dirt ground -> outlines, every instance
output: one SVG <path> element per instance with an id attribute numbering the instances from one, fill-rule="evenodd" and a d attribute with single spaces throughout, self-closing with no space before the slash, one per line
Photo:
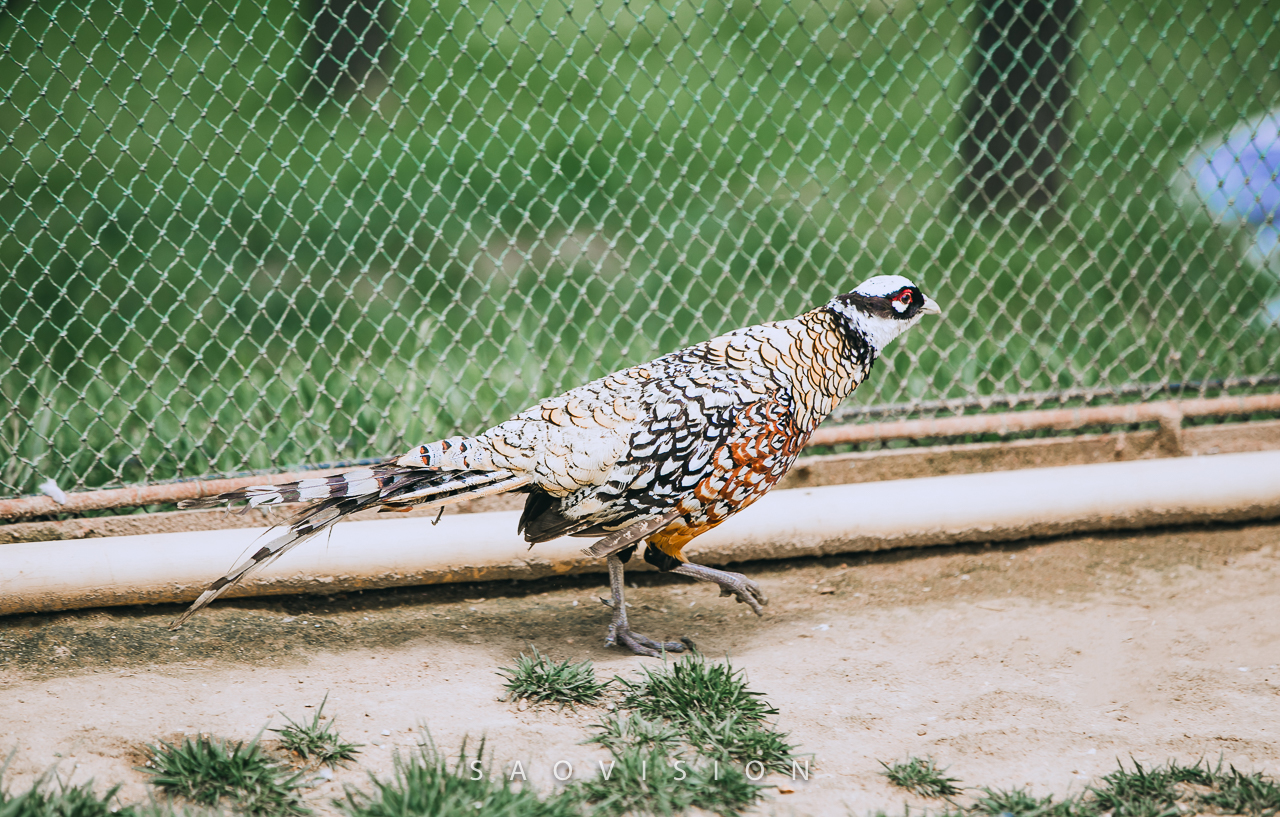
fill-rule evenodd
<path id="1" fill-rule="evenodd" d="M 1244 770 L 1280 774 L 1280 525 L 1171 530 L 986 547 L 947 548 L 744 565 L 771 598 L 767 616 L 759 620 L 708 586 L 640 573 L 629 595 L 635 628 L 652 636 L 690 635 L 708 657 L 728 655 L 779 710 L 778 726 L 813 757 L 812 778 L 768 799 L 761 813 L 837 815 L 900 810 L 909 798 L 885 784 L 878 762 L 930 754 L 969 786 L 1028 786 L 1035 795 L 1072 793 L 1131 757 L 1144 762 L 1222 758 Z M 325 695 L 342 735 L 365 745 L 358 764 L 308 790 L 307 802 L 322 809 L 343 787 L 390 770 L 392 752 L 418 743 L 423 725 L 446 753 L 486 735 L 498 771 L 519 760 L 536 786 L 551 787 L 554 761 L 569 760 L 579 778 L 593 773 L 600 751 L 580 745 L 602 710 L 523 709 L 503 700 L 498 667 L 509 666 L 530 643 L 556 659 L 593 660 L 602 678 L 658 663 L 601 646 L 608 611 L 595 600 L 605 592 L 603 575 L 518 584 L 483 584 L 224 603 L 174 634 L 164 628 L 177 607 L 125 608 L 0 618 L 0 753 L 16 750 L 4 784 L 18 792 L 51 767 L 75 781 L 122 782 L 125 802 L 146 798 L 143 743 L 200 732 L 248 740 L 270 725 L 309 717 Z"/>

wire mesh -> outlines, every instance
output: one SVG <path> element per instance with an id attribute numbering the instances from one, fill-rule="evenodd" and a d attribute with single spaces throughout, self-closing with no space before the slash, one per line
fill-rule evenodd
<path id="1" fill-rule="evenodd" d="M 1230 388 L 1274 391 L 1280 366 L 1280 299 L 1270 197 L 1280 150 L 1267 154 L 1280 102 L 1278 7 L 1264 2 L 973 0 L 910 2 L 623 0 L 234 0 L 230 2 L 15 0 L 0 9 L 0 497 L 27 494 L 46 476 L 71 490 L 389 455 L 429 438 L 477 431 L 546 395 L 736 326 L 794 315 L 882 271 L 909 275 L 946 308 L 946 320 L 922 325 L 884 360 L 842 413 L 944 413 L 998 405 L 1117 401 Z"/>

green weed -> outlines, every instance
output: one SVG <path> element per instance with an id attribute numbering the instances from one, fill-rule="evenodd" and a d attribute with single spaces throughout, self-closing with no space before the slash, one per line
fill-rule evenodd
<path id="1" fill-rule="evenodd" d="M 913 757 L 901 763 L 886 764 L 880 761 L 885 771 L 881 773 L 886 776 L 892 784 L 920 796 L 935 798 L 947 797 L 958 794 L 960 790 L 956 785 L 960 780 L 944 775 L 945 769 L 939 769 L 932 758 L 919 758 Z"/>
<path id="2" fill-rule="evenodd" d="M 967 810 L 970 814 L 991 817 L 1072 817 L 1091 813 L 1074 800 L 1054 801 L 1052 794 L 1040 799 L 1021 789 L 1000 790 L 983 787 L 980 795 L 973 805 Z"/>
<path id="3" fill-rule="evenodd" d="M 336 724 L 333 718 L 324 723 L 323 710 L 327 699 L 327 695 L 315 712 L 310 722 L 296 722 L 286 716 L 287 726 L 269 730 L 278 734 L 280 743 L 284 748 L 297 754 L 305 760 L 315 759 L 318 763 L 334 766 L 339 762 L 352 760 L 359 750 L 360 744 L 349 743 L 342 740 L 336 729 Z"/>
<path id="4" fill-rule="evenodd" d="M 73 786 L 62 783 L 55 787 L 48 785 L 47 779 L 42 779 L 26 791 L 16 795 L 0 789 L 0 817 L 135 817 L 134 809 L 128 807 L 122 808 L 112 805 L 120 786 L 114 786 L 100 796 L 94 793 L 92 781 Z"/>
<path id="5" fill-rule="evenodd" d="M 649 750 L 661 749 L 670 753 L 679 747 L 682 741 L 682 735 L 673 725 L 660 720 L 649 720 L 637 714 L 633 713 L 624 717 L 610 716 L 600 723 L 595 724 L 596 734 L 585 742 L 589 744 L 595 743 L 603 746 L 615 754 L 633 747 Z"/>
<path id="6" fill-rule="evenodd" d="M 662 749 L 633 746 L 616 753 L 598 778 L 579 784 L 570 792 L 593 806 L 593 814 L 609 817 L 626 814 L 677 815 L 695 807 L 723 815 L 735 814 L 757 800 L 763 787 L 749 780 L 743 770 L 734 765 L 704 759 L 690 760 L 674 756 Z"/>
<path id="7" fill-rule="evenodd" d="M 169 800 L 151 800 L 146 803 L 135 806 L 131 806 L 116 813 L 116 817 L 128 812 L 127 817 L 225 817 L 226 813 L 216 808 L 175 803 Z"/>
<path id="8" fill-rule="evenodd" d="M 701 656 L 691 656 L 655 669 L 642 667 L 643 677 L 640 681 L 618 680 L 625 690 L 622 706 L 649 718 L 661 718 L 676 723 L 687 723 L 699 717 L 717 721 L 736 715 L 747 722 L 760 723 L 768 716 L 779 714 L 777 709 L 763 699 L 763 694 L 748 688 L 742 671 L 733 669 L 728 661 L 722 664 L 709 662 Z"/>
<path id="9" fill-rule="evenodd" d="M 147 746 L 151 759 L 151 783 L 166 793 L 182 797 L 200 805 L 214 806 L 227 805 L 249 815 L 301 815 L 310 813 L 302 804 L 296 790 L 301 786 L 301 774 L 290 774 L 277 762 L 268 757 L 257 742 L 231 742 L 202 736 L 195 740 L 187 738 L 180 746 L 161 741 L 159 746 Z"/>
<path id="10" fill-rule="evenodd" d="M 483 764 L 484 744 L 482 740 L 476 758 L 469 758 L 465 744 L 452 767 L 429 739 L 426 744 L 410 756 L 396 755 L 392 776 L 388 779 L 371 778 L 373 791 L 368 793 L 348 788 L 343 799 L 334 804 L 350 817 L 501 817 L 580 817 L 579 801 L 565 793 L 542 799 L 530 787 L 516 787 L 502 775 L 493 776 Z"/>
<path id="11" fill-rule="evenodd" d="M 1177 802 L 1180 796 L 1174 785 L 1181 781 L 1171 766 L 1144 769 L 1139 762 L 1133 760 L 1133 771 L 1126 769 L 1123 765 L 1115 771 L 1103 776 L 1101 787 L 1090 787 L 1091 801 L 1098 811 L 1109 812 L 1115 817 L 1170 817 L 1179 813 Z"/>
<path id="12" fill-rule="evenodd" d="M 575 663 L 569 661 L 555 662 L 532 648 L 532 657 L 521 653 L 514 668 L 501 668 L 498 673 L 507 678 L 505 685 L 511 700 L 526 699 L 534 703 L 551 702 L 563 704 L 592 704 L 598 701 L 608 684 L 597 682 L 591 661 Z"/>
<path id="13" fill-rule="evenodd" d="M 1167 765 L 1167 771 L 1174 783 L 1180 783 L 1204 786 L 1215 786 L 1219 782 L 1221 770 L 1221 763 L 1215 768 L 1210 768 L 1202 760 L 1190 766 L 1186 766 L 1171 760 Z"/>
<path id="14" fill-rule="evenodd" d="M 733 669 L 727 661 L 722 664 L 709 662 L 700 656 L 692 656 L 656 669 L 643 668 L 643 678 L 637 681 L 617 679 L 625 690 L 622 706 L 645 718 L 670 722 L 688 744 L 707 757 L 745 762 L 757 760 L 769 768 L 781 771 L 789 770 L 794 746 L 787 742 L 786 736 L 766 723 L 766 716 L 777 715 L 777 710 L 764 699 L 761 693 L 749 689 L 742 671 Z"/>
<path id="15" fill-rule="evenodd" d="M 1246 815 L 1253 817 L 1270 817 L 1280 813 L 1280 788 L 1275 780 L 1259 773 L 1243 774 L 1232 766 L 1227 774 L 1214 774 L 1213 791 L 1199 796 L 1200 802 L 1223 813 Z"/>

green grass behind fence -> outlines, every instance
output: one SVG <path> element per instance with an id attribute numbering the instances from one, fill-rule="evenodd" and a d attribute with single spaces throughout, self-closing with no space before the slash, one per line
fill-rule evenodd
<path id="1" fill-rule="evenodd" d="M 46 475 L 74 489 L 388 454 L 429 437 L 478 430 L 535 400 L 621 366 L 749 322 L 793 315 L 879 271 L 909 274 L 946 306 L 947 320 L 926 325 L 882 364 L 858 400 L 889 402 L 1273 374 L 1280 366 L 1280 333 L 1256 319 L 1258 304 L 1280 293 L 1274 276 L 1249 262 L 1235 240 L 1188 204 L 1173 182 L 1189 149 L 1280 102 L 1280 32 L 1265 4 L 1082 4 L 1070 134 L 1059 208 L 1037 215 L 976 210 L 958 198 L 963 170 L 957 156 L 976 10 L 972 2 L 875 5 L 769 2 L 708 5 L 411 2 L 387 14 L 392 37 L 364 93 L 319 101 L 306 95 L 305 22 L 289 2 L 258 4 L 9 4 L 0 21 L 0 495 L 26 494 Z"/>

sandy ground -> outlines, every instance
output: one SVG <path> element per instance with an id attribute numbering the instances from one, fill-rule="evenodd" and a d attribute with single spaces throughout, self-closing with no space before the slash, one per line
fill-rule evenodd
<path id="1" fill-rule="evenodd" d="M 757 619 L 707 586 L 641 573 L 629 593 L 635 627 L 653 636 L 690 635 L 707 655 L 730 657 L 780 711 L 778 726 L 813 757 L 812 779 L 766 801 L 761 813 L 842 815 L 921 804 L 886 785 L 877 762 L 930 754 L 969 786 L 1029 786 L 1033 793 L 1067 795 L 1131 757 L 1144 762 L 1222 758 L 1242 769 L 1280 774 L 1280 526 L 1250 526 L 1073 538 L 1011 546 L 951 548 L 744 566 L 772 599 L 765 619 Z M 307 802 L 322 809 L 343 787 L 389 771 L 392 752 L 418 742 L 424 724 L 445 752 L 486 735 L 500 771 L 520 760 L 534 784 L 550 787 L 554 761 L 569 760 L 582 778 L 602 755 L 580 743 L 602 710 L 521 709 L 500 699 L 502 679 L 494 672 L 531 644 L 555 658 L 592 659 L 603 678 L 657 662 L 604 648 L 603 576 L 518 584 L 483 584 L 221 604 L 176 634 L 164 627 L 177 608 L 128 608 L 0 619 L 0 753 L 17 749 L 4 782 L 14 792 L 53 767 L 75 781 L 122 782 L 125 802 L 146 798 L 143 743 L 199 732 L 246 740 L 288 716 L 307 719 L 325 695 L 344 737 L 366 744 L 358 764 L 308 791 Z"/>

